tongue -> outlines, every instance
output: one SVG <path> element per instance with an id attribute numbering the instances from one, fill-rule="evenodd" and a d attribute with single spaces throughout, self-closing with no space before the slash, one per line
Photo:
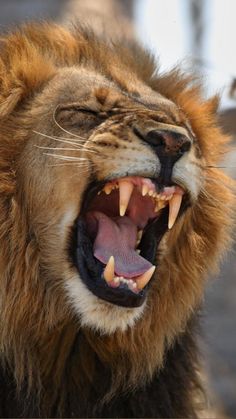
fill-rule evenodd
<path id="1" fill-rule="evenodd" d="M 93 249 L 95 257 L 104 264 L 106 265 L 110 257 L 113 256 L 115 260 L 115 276 L 122 276 L 126 278 L 132 278 L 140 275 L 147 271 L 152 265 L 135 251 L 137 236 L 137 227 L 128 216 L 110 218 L 102 212 L 92 211 L 87 214 L 87 223 L 90 235 L 96 236 Z"/>

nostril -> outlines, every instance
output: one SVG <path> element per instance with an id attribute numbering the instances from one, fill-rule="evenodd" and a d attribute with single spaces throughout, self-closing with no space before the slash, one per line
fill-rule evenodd
<path id="1" fill-rule="evenodd" d="M 165 146 L 166 144 L 164 136 L 163 138 L 163 133 L 161 133 L 155 130 L 151 130 L 153 131 L 149 131 L 146 135 L 146 141 L 151 145 L 155 147 L 161 146 Z"/>
<path id="2" fill-rule="evenodd" d="M 146 142 L 151 146 L 154 148 L 156 148 L 160 147 L 164 149 L 166 146 L 166 142 L 162 132 L 156 130 L 152 130 L 147 133 L 143 133 L 135 126 L 134 125 L 133 130 L 134 134 L 141 139 Z"/>
<path id="3" fill-rule="evenodd" d="M 181 153 L 184 153 L 190 150 L 191 144 L 189 140 L 187 140 L 181 145 L 180 149 Z"/>
<path id="4" fill-rule="evenodd" d="M 135 125 L 133 128 L 133 130 L 134 134 L 139 138 L 143 140 L 153 147 L 161 146 L 165 146 L 166 145 L 165 140 L 162 133 L 156 130 L 152 130 L 147 133 L 144 133 L 139 130 Z"/>

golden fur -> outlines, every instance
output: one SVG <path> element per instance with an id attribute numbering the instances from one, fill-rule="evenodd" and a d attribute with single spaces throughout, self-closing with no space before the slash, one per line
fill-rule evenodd
<path id="1" fill-rule="evenodd" d="M 95 355 L 112 368 L 112 392 L 121 387 L 130 387 L 149 380 L 156 369 L 162 365 L 165 350 L 185 328 L 188 321 L 201 302 L 206 276 L 217 268 L 219 257 L 227 247 L 232 226 L 233 197 L 230 180 L 217 167 L 229 141 L 216 124 L 217 98 L 207 101 L 202 100 L 200 88 L 196 82 L 176 69 L 165 75 L 155 75 L 155 63 L 148 54 L 135 45 L 129 47 L 118 43 L 112 47 L 77 28 L 70 31 L 52 24 L 29 25 L 0 39 L 0 242 L 0 351 L 2 359 L 13 371 L 19 389 L 27 376 L 29 390 L 42 391 L 46 405 L 51 405 L 58 395 L 65 392 L 63 378 L 72 347 L 81 325 L 65 291 L 65 283 L 72 275 L 64 254 L 71 222 L 79 214 L 82 192 L 87 187 L 90 165 L 58 165 L 56 158 L 44 156 L 45 150 L 37 147 L 56 147 L 55 141 L 36 133 L 57 137 L 74 138 L 61 131 L 53 121 L 60 90 L 66 89 L 68 102 L 75 101 L 76 72 L 80 70 L 82 79 L 89 72 L 91 87 L 95 79 L 101 85 L 93 91 L 101 105 L 108 108 L 116 101 L 125 101 L 106 80 L 110 80 L 123 92 L 152 101 L 152 95 L 159 94 L 160 110 L 156 113 L 166 123 L 188 121 L 198 141 L 196 147 L 201 154 L 200 176 L 204 185 L 196 195 L 193 203 L 165 239 L 165 249 L 158 267 L 158 280 L 154 281 L 149 293 L 147 307 L 139 320 L 125 331 L 118 330 L 109 335 L 84 326 L 83 333 L 86 338 L 81 341 L 78 357 L 71 357 L 69 369 L 75 380 L 86 390 L 85 382 L 93 379 Z M 98 138 L 92 145 L 105 153 L 106 159 L 100 164 L 91 154 L 88 158 L 96 167 L 101 179 L 110 168 L 109 147 Z M 113 133 L 117 147 L 116 163 L 123 152 L 118 123 L 117 132 Z M 68 131 L 67 114 L 62 111 L 60 123 Z M 72 151 L 69 156 L 75 156 L 76 152 Z M 61 148 L 69 145 L 62 142 Z M 77 131 L 83 137 L 86 133 Z M 71 79 L 71 92 L 68 86 Z M 68 220 L 63 218 L 68 213 Z"/>

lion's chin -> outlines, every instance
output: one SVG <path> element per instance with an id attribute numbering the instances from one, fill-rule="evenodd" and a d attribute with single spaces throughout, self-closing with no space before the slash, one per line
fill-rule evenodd
<path id="1" fill-rule="evenodd" d="M 66 286 L 70 305 L 72 304 L 73 310 L 79 317 L 81 326 L 92 329 L 99 332 L 101 334 L 110 335 L 118 331 L 125 332 L 129 327 L 133 327 L 137 321 L 141 318 L 144 313 L 146 305 L 146 301 L 143 302 L 142 306 L 133 308 L 121 307 L 105 301 L 91 293 L 87 287 L 76 274 L 71 277 Z"/>
<path id="2" fill-rule="evenodd" d="M 183 208 L 182 204 L 184 192 L 179 186 L 174 185 L 166 187 L 150 179 L 137 176 L 117 178 L 107 182 L 93 184 L 89 186 L 84 195 L 83 207 L 75 225 L 75 232 L 72 252 L 74 264 L 78 270 L 82 282 L 91 293 L 100 299 L 108 302 L 119 307 L 136 308 L 143 306 L 151 283 L 154 279 L 154 272 L 156 267 L 158 246 L 164 235 L 172 226 Z"/>

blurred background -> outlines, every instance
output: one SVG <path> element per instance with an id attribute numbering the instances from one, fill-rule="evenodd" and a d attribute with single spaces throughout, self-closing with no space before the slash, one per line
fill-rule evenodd
<path id="1" fill-rule="evenodd" d="M 219 114 L 223 129 L 232 135 L 234 145 L 233 150 L 222 164 L 226 172 L 236 179 L 236 27 L 235 23 L 236 15 L 236 0 L 93 0 L 0 0 L 0 29 L 4 31 L 23 21 L 34 19 L 50 19 L 61 21 L 72 16 L 81 16 L 77 6 L 95 7 L 94 20 L 101 13 L 106 15 L 113 4 L 122 9 L 125 16 L 133 21 L 135 31 L 140 39 L 159 59 L 161 69 L 164 71 L 179 63 L 186 68 L 194 68 L 202 78 L 205 84 L 205 96 L 219 92 L 222 97 Z M 209 377 L 213 401 L 226 417 L 236 417 L 236 265 L 235 248 L 226 256 L 219 277 L 209 282 L 205 300 L 202 320 L 203 326 L 203 341 L 201 345 L 204 356 L 206 371 Z M 82 22 L 84 18 L 83 12 L 81 18 Z M 117 25 L 119 29 L 119 19 Z"/>

